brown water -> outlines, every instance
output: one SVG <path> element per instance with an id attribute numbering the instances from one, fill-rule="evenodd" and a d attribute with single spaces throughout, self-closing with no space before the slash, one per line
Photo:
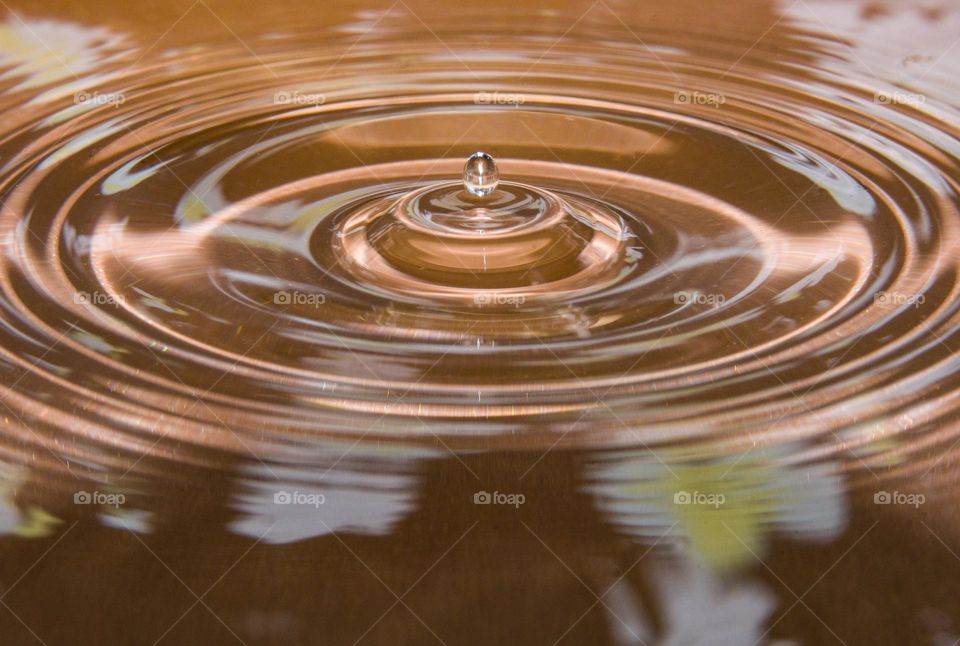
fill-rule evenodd
<path id="1" fill-rule="evenodd" d="M 0 644 L 582 644 L 745 645 L 960 644 L 959 360 L 960 3 L 783 1 L 483 3 L 453 7 L 440 2 L 248 2 L 96 3 L 7 1 L 0 26 L 0 412 Z M 500 183 L 488 195 L 473 195 L 460 180 L 466 158 L 479 149 L 495 157 Z"/>

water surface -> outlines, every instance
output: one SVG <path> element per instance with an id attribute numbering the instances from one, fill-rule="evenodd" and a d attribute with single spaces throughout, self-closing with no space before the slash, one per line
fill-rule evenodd
<path id="1" fill-rule="evenodd" d="M 960 640 L 960 530 L 956 514 L 960 395 L 958 255 L 960 4 L 894 2 L 492 2 L 455 8 L 436 2 L 177 2 L 160 4 L 9 2 L 0 21 L 0 404 L 0 643 L 7 644 L 865 644 L 956 645 Z M 496 158 L 500 184 L 487 195 L 472 194 L 460 182 L 464 161 L 479 149 Z"/>

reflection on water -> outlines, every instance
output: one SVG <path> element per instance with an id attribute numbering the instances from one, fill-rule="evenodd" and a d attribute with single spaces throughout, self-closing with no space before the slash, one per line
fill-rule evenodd
<path id="1" fill-rule="evenodd" d="M 960 638 L 960 529 L 957 525 L 958 389 L 958 91 L 960 6 L 853 2 L 621 3 L 487 4 L 456 9 L 428 2 L 255 5 L 247 2 L 79 4 L 53 0 L 6 5 L 0 29 L 0 245 L 0 644 L 745 644 L 956 644 Z M 464 160 L 480 149 L 496 157 L 500 183 L 472 176 L 483 190 L 463 190 Z"/>
<path id="2" fill-rule="evenodd" d="M 707 463 L 662 462 L 645 453 L 637 455 L 621 452 L 601 461 L 595 469 L 596 489 L 601 507 L 621 530 L 636 536 L 643 544 L 663 535 L 663 528 L 670 524 L 677 533 L 688 541 L 692 555 L 716 569 L 749 565 L 755 557 L 766 552 L 767 542 L 777 533 L 808 541 L 836 539 L 846 526 L 845 501 L 842 496 L 840 478 L 833 465 L 793 465 L 746 454 Z M 665 460 L 670 459 L 670 451 L 658 454 Z"/>

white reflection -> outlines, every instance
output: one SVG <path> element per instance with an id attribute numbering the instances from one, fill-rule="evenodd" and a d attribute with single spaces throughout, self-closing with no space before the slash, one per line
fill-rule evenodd
<path id="1" fill-rule="evenodd" d="M 0 78 L 18 77 L 22 79 L 17 87 L 23 89 L 68 82 L 66 88 L 61 87 L 59 91 L 81 86 L 76 77 L 96 73 L 111 51 L 116 51 L 126 39 L 103 27 L 93 27 L 52 20 L 38 20 L 10 15 L 5 22 L 0 22 L 0 66 L 9 68 L 0 73 Z"/>
<path id="2" fill-rule="evenodd" d="M 319 464 L 314 468 L 254 463 L 244 469 L 243 488 L 234 504 L 240 516 L 230 524 L 231 531 L 271 543 L 289 543 L 333 533 L 388 535 L 397 523 L 414 510 L 419 486 L 416 464 L 420 457 L 406 455 L 385 465 L 383 457 L 373 458 L 368 454 L 362 459 L 346 458 L 337 462 L 338 455 L 331 454 L 325 464 Z"/>

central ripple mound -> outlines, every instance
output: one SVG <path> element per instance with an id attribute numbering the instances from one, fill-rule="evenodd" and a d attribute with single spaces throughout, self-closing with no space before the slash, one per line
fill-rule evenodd
<path id="1" fill-rule="evenodd" d="M 627 229 L 627 222 L 604 204 L 561 197 L 549 191 L 507 182 L 482 199 L 472 195 L 457 183 L 443 183 L 422 188 L 386 206 L 378 201 L 354 213 L 337 233 L 335 245 L 359 280 L 405 295 L 426 295 L 452 303 L 462 302 L 488 305 L 556 301 L 593 290 L 615 279 L 626 264 L 628 244 L 637 244 L 637 234 Z"/>

